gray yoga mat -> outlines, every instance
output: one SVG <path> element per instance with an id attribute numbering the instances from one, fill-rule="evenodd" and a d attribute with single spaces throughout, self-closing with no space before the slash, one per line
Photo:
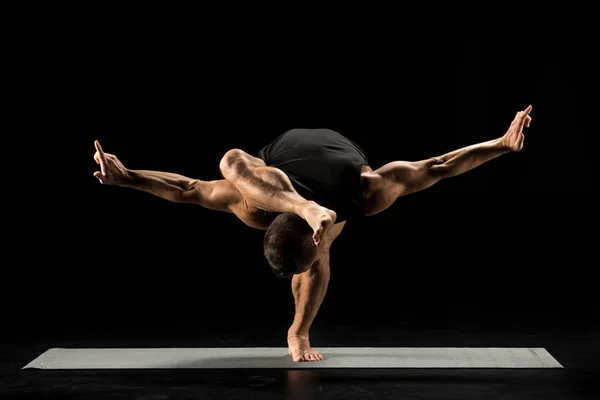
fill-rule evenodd
<path id="1" fill-rule="evenodd" d="M 316 349 L 325 357 L 323 361 L 293 363 L 287 353 L 287 348 L 249 347 L 251 348 L 83 348 L 77 349 L 51 348 L 26 365 L 23 369 L 200 369 L 213 368 L 217 369 L 304 368 L 564 368 L 543 348 L 349 348 L 337 347 Z"/>

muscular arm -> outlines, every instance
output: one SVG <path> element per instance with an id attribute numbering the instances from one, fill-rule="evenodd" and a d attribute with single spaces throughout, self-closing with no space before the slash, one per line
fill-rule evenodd
<path id="1" fill-rule="evenodd" d="M 398 161 L 390 163 L 381 168 L 379 171 L 384 177 L 388 178 L 402 186 L 401 193 L 403 195 L 413 193 L 428 188 L 442 179 L 457 176 L 475 168 L 482 164 L 510 151 L 504 146 L 499 138 L 494 140 L 488 141 L 472 145 L 447 153 L 443 155 L 425 160 L 413 162 L 403 161 Z"/>
<path id="2" fill-rule="evenodd" d="M 310 327 L 321 305 L 327 290 L 330 276 L 329 255 L 329 251 L 326 251 L 314 265 L 307 271 L 301 274 L 292 276 L 292 291 L 295 302 L 295 316 L 292 324 L 288 332 L 288 337 L 293 336 L 299 336 L 308 339 Z"/>
<path id="3" fill-rule="evenodd" d="M 172 173 L 158 171 L 140 170 L 127 170 L 124 178 L 119 186 L 131 188 L 149 193 L 169 201 L 176 202 L 191 202 L 185 200 L 192 200 L 191 196 L 196 186 L 197 180 L 180 175 Z"/>
<path id="4" fill-rule="evenodd" d="M 197 204 L 210 209 L 222 211 L 230 211 L 230 206 L 236 203 L 239 196 L 233 185 L 224 180 L 209 181 L 205 181 L 189 178 L 178 174 L 158 171 L 138 170 L 128 170 L 127 177 L 120 186 L 128 187 L 143 191 L 172 202 L 183 203 Z"/>
<path id="5" fill-rule="evenodd" d="M 169 172 L 142 170 L 133 170 L 126 168 L 114 154 L 105 153 L 97 140 L 95 146 L 97 150 L 93 157 L 100 166 L 100 171 L 96 171 L 94 175 L 102 184 L 128 187 L 149 193 L 172 202 L 197 204 L 210 209 L 235 213 L 243 221 L 249 225 L 254 226 L 258 225 L 254 220 L 254 216 L 246 206 L 241 195 L 234 185 L 224 179 L 212 181 L 204 181 Z"/>
<path id="6" fill-rule="evenodd" d="M 456 176 L 462 174 L 479 166 L 503 154 L 511 151 L 503 145 L 501 139 L 492 140 L 472 145 L 447 153 L 443 155 L 424 162 L 425 170 L 434 177 L 445 178 Z"/>
<path id="7" fill-rule="evenodd" d="M 523 145 L 524 136 L 523 131 L 524 126 L 528 127 L 531 120 L 530 113 L 531 105 L 524 111 L 518 112 L 506 133 L 502 137 L 464 147 L 437 157 L 415 162 L 397 161 L 385 165 L 375 172 L 385 179 L 397 183 L 399 195 L 405 195 L 428 188 L 443 178 L 453 177 L 462 174 L 504 154 L 514 151 L 520 151 Z"/>
<path id="8" fill-rule="evenodd" d="M 312 349 L 309 342 L 309 331 L 313 321 L 317 314 L 327 291 L 330 275 L 330 249 L 333 242 L 344 228 L 345 222 L 333 225 L 326 235 L 320 249 L 318 259 L 309 270 L 292 278 L 292 291 L 295 303 L 295 314 L 293 322 L 288 331 L 288 345 L 293 361 L 317 361 L 322 359 L 322 355 Z"/>

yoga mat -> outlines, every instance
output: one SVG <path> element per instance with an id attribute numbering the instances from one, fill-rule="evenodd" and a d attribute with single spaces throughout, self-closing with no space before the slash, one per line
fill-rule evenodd
<path id="1" fill-rule="evenodd" d="M 23 369 L 202 369 L 319 368 L 564 368 L 543 348 L 372 348 L 333 347 L 316 349 L 325 357 L 322 361 L 293 363 L 287 353 L 287 348 L 248 347 L 246 348 L 52 348 L 48 350 L 26 365 Z"/>

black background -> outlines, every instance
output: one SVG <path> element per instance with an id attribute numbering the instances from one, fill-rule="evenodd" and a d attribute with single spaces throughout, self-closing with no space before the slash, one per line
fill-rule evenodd
<path id="1" fill-rule="evenodd" d="M 24 223 L 13 236 L 38 245 L 20 247 L 14 269 L 4 272 L 17 278 L 5 281 L 6 293 L 15 293 L 8 311 L 8 332 L 22 332 L 34 326 L 49 334 L 85 329 L 95 332 L 124 328 L 163 329 L 179 332 L 218 325 L 292 323 L 293 307 L 289 281 L 274 277 L 262 256 L 262 231 L 253 230 L 229 215 L 191 205 L 174 204 L 128 188 L 101 186 L 92 175 L 98 168 L 93 159 L 95 138 L 129 168 L 169 171 L 204 180 L 219 179 L 218 161 L 229 148 L 241 148 L 252 154 L 288 128 L 328 127 L 348 136 L 366 150 L 373 168 L 393 160 L 419 160 L 502 135 L 517 112 L 532 103 L 532 121 L 522 153 L 505 155 L 459 177 L 446 180 L 425 191 L 402 198 L 381 215 L 348 223 L 332 250 L 330 287 L 314 325 L 324 327 L 330 324 L 416 327 L 462 323 L 517 325 L 531 322 L 563 327 L 574 323 L 597 324 L 593 213 L 592 170 L 594 162 L 589 133 L 581 121 L 582 53 L 568 38 L 529 39 L 526 45 L 474 38 L 452 39 L 364 41 L 328 37 L 326 44 L 301 40 L 278 43 L 275 33 L 264 39 L 227 38 L 223 31 L 191 37 L 178 29 L 145 31 L 132 24 L 129 28 L 105 27 L 56 44 L 56 56 L 45 61 L 59 71 L 51 86 L 60 89 L 62 103 L 47 121 L 69 136 L 60 152 L 73 159 L 68 170 L 41 172 L 47 182 L 47 199 L 34 199 L 35 225 Z"/>

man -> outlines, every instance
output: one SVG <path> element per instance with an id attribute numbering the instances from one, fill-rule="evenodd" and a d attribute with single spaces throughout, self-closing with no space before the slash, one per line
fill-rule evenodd
<path id="1" fill-rule="evenodd" d="M 93 174 L 103 184 L 124 186 L 147 192 L 173 202 L 198 204 L 206 208 L 235 214 L 241 221 L 254 228 L 265 230 L 264 252 L 274 273 L 282 277 L 292 276 L 292 288 L 296 310 L 294 320 L 288 331 L 289 354 L 294 362 L 322 360 L 322 355 L 310 346 L 309 329 L 325 295 L 329 280 L 329 251 L 333 242 L 341 232 L 347 220 L 378 214 L 392 205 L 397 198 L 428 188 L 443 179 L 464 173 L 503 154 L 521 151 L 524 139 L 523 129 L 530 126 L 532 106 L 528 106 L 524 111 L 518 112 L 505 134 L 496 139 L 468 146 L 440 156 L 418 161 L 394 161 L 373 170 L 369 165 L 366 155 L 358 146 L 338 133 L 325 129 L 297 129 L 286 132 L 259 152 L 258 159 L 238 149 L 229 150 L 222 158 L 220 166 L 224 179 L 209 181 L 194 179 L 171 173 L 128 169 L 112 154 L 104 153 L 99 143 L 95 142 L 96 152 L 94 157 L 101 169 Z"/>

